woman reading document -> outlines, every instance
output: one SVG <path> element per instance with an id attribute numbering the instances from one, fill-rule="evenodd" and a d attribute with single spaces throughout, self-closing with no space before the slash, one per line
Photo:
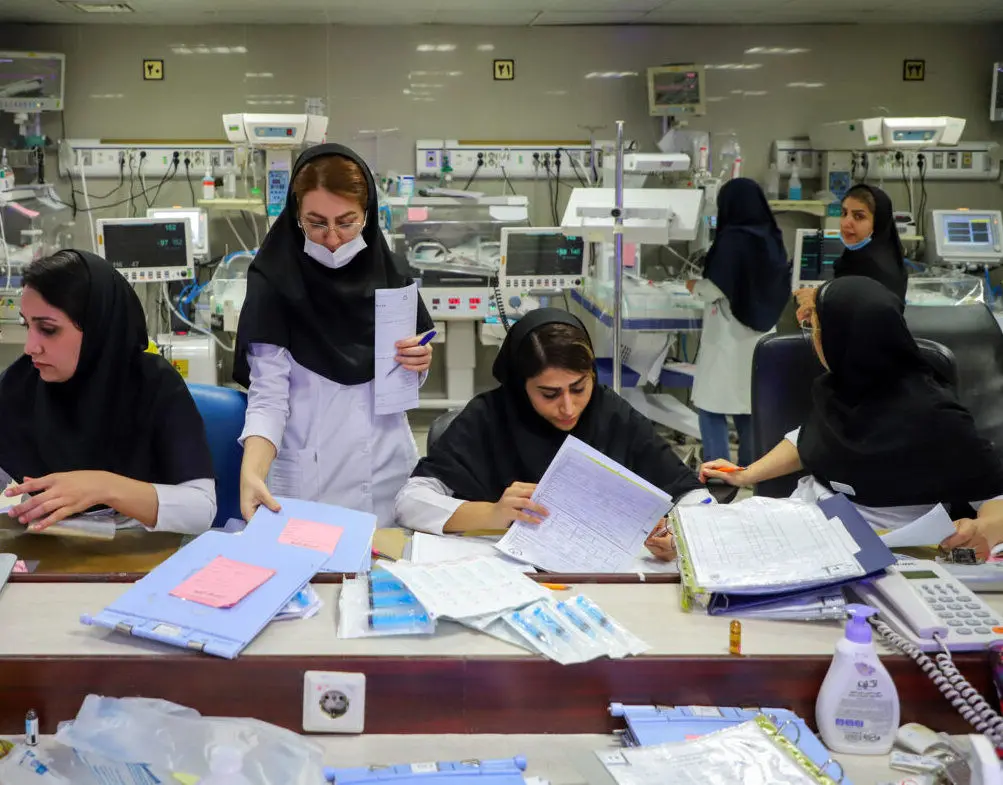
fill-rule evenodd
<path id="1" fill-rule="evenodd" d="M 587 333 L 579 319 L 559 309 L 539 309 L 522 318 L 507 335 L 492 369 L 500 387 L 472 399 L 418 465 L 395 501 L 397 521 L 405 527 L 435 534 L 505 528 L 515 521 L 537 523 L 548 513 L 530 498 L 567 435 L 573 435 L 672 496 L 679 503 L 698 503 L 710 498 L 695 476 L 677 457 L 669 444 L 657 434 L 652 424 L 616 394 L 597 383 L 594 367 L 595 355 Z M 645 544 L 655 556 L 669 561 L 676 556 L 671 537 L 657 531 Z"/>

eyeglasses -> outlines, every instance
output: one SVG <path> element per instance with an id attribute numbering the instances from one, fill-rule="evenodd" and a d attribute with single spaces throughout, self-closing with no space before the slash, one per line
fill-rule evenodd
<path id="1" fill-rule="evenodd" d="M 325 240 L 332 231 L 343 241 L 353 240 L 365 227 L 365 222 L 355 222 L 332 225 L 299 220 L 298 225 L 310 239 L 318 242 Z"/>

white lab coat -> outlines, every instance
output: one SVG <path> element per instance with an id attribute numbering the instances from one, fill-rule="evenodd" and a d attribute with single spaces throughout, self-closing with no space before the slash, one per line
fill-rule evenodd
<path id="1" fill-rule="evenodd" d="M 378 515 L 378 527 L 393 526 L 394 497 L 407 480 L 419 457 L 406 414 L 375 415 L 374 382 L 348 386 L 336 383 L 297 364 L 287 349 L 267 344 L 252 344 L 249 348 L 250 383 L 247 416 L 240 442 L 252 435 L 261 436 L 277 446 L 277 455 L 266 482 L 273 495 L 327 503 Z"/>
<path id="2" fill-rule="evenodd" d="M 708 279 L 702 279 L 695 285 L 693 294 L 704 302 L 703 326 L 697 360 L 692 396 L 693 404 L 704 411 L 725 414 L 751 414 L 751 380 L 753 352 L 760 337 L 767 334 L 753 330 L 742 323 L 732 314 L 729 301 L 717 286 Z"/>

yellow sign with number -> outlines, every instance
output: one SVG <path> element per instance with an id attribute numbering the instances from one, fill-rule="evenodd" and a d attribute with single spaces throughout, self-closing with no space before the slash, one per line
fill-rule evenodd
<path id="1" fill-rule="evenodd" d="M 182 359 L 173 359 L 171 362 L 172 366 L 177 370 L 182 377 L 187 379 L 189 374 L 189 360 L 181 358 Z"/>

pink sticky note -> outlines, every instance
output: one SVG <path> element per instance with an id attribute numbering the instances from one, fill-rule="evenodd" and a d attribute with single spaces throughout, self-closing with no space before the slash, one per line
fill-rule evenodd
<path id="1" fill-rule="evenodd" d="M 278 541 L 279 543 L 312 549 L 331 555 L 335 550 L 343 531 L 342 527 L 301 519 L 290 519 L 280 535 Z"/>
<path id="2" fill-rule="evenodd" d="M 409 207 L 407 211 L 407 220 L 414 222 L 422 222 L 428 220 L 428 209 L 424 207 Z"/>
<path id="3" fill-rule="evenodd" d="M 25 560 L 17 560 L 13 568 L 12 573 L 29 573 L 28 567 Z"/>
<path id="4" fill-rule="evenodd" d="M 633 268 L 636 264 L 637 245 L 634 243 L 624 243 L 623 254 L 623 263 L 624 267 Z"/>
<path id="5" fill-rule="evenodd" d="M 275 570 L 235 561 L 224 557 L 218 556 L 202 569 L 187 579 L 170 592 L 171 596 L 216 608 L 230 608 L 263 584 L 275 574 Z"/>

